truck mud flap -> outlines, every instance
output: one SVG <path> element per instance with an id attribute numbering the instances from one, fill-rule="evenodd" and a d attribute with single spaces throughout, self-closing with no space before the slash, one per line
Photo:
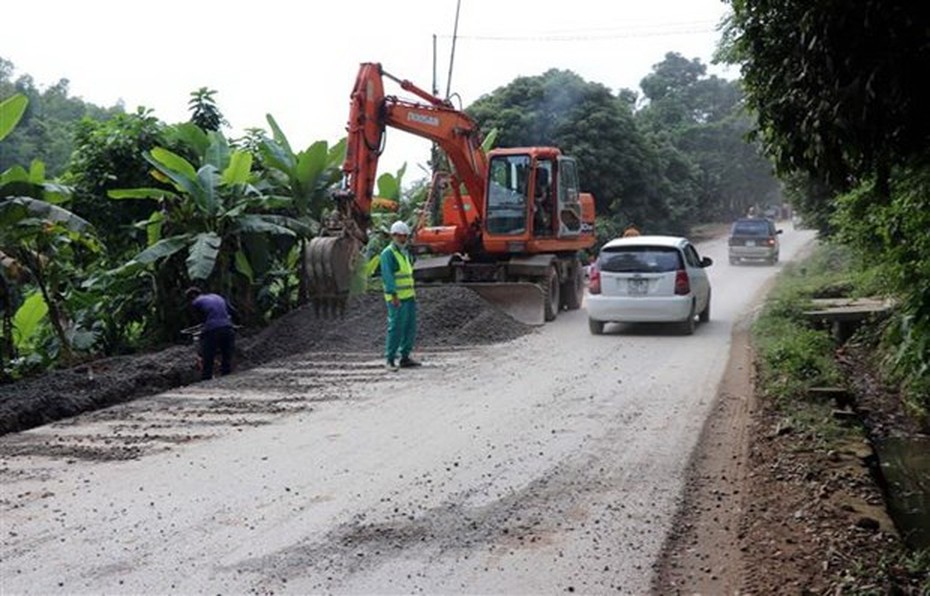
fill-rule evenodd
<path id="1" fill-rule="evenodd" d="M 541 325 L 545 323 L 544 315 L 545 295 L 540 285 L 528 282 L 502 282 L 500 283 L 468 283 L 456 284 L 470 289 L 487 301 L 500 309 L 519 322 L 530 325 Z"/>

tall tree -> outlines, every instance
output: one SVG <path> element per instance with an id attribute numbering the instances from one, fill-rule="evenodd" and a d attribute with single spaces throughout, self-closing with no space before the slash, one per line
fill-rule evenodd
<path id="1" fill-rule="evenodd" d="M 132 227 L 136 222 L 146 219 L 159 207 L 155 201 L 114 202 L 106 197 L 109 189 L 138 187 L 150 184 L 150 166 L 143 154 L 156 147 L 169 144 L 164 133 L 165 125 L 154 117 L 150 110 L 139 107 L 135 113 L 117 115 L 105 121 L 84 118 L 77 124 L 74 139 L 75 147 L 65 179 L 73 190 L 72 210 L 92 223 L 101 234 L 112 256 L 118 258 L 127 251 L 145 244 L 145 231 Z"/>
<path id="2" fill-rule="evenodd" d="M 216 103 L 214 96 L 217 92 L 206 87 L 203 87 L 191 93 L 191 98 L 188 103 L 191 114 L 190 122 L 195 124 L 205 131 L 218 131 L 226 122 Z"/>
<path id="3" fill-rule="evenodd" d="M 0 100 L 14 93 L 21 93 L 29 99 L 29 105 L 17 129 L 5 139 L 0 152 L 0 172 L 18 164 L 26 164 L 37 158 L 42 161 L 50 177 L 56 177 L 64 172 L 73 148 L 72 135 L 76 123 L 84 117 L 100 120 L 122 111 L 122 107 L 118 105 L 107 109 L 101 108 L 70 95 L 68 79 L 61 79 L 44 90 L 40 89 L 30 75 L 23 75 L 13 81 L 14 66 L 10 61 L 0 58 Z"/>
<path id="4" fill-rule="evenodd" d="M 930 90 L 920 74 L 930 71 L 930 38 L 925 11 L 916 9 L 912 0 L 863 0 L 858 2 L 790 0 L 729 0 L 733 11 L 724 58 L 741 66 L 748 104 L 759 117 L 759 132 L 768 153 L 773 156 L 780 171 L 804 170 L 838 191 L 847 190 L 864 177 L 875 174 L 878 194 L 887 200 L 890 171 L 895 164 L 925 152 L 930 143 L 930 119 L 926 115 L 926 106 L 930 104 Z"/>
<path id="5" fill-rule="evenodd" d="M 771 164 L 761 153 L 760 144 L 747 139 L 753 122 L 742 106 L 742 95 L 738 83 L 706 75 L 706 67 L 697 59 L 687 60 L 679 54 L 671 52 L 640 82 L 644 93 L 644 105 L 636 115 L 637 124 L 667 153 L 675 154 L 670 163 L 676 167 L 665 169 L 664 174 L 672 202 L 693 221 L 712 221 L 732 218 L 746 212 L 750 205 L 781 204 L 780 185 L 773 175 Z"/>
<path id="6" fill-rule="evenodd" d="M 517 78 L 511 83 L 478 100 L 466 109 L 485 130 L 498 129 L 497 147 L 544 145 L 556 146 L 578 159 L 583 190 L 592 192 L 597 202 L 597 213 L 608 214 L 617 202 L 638 215 L 647 211 L 654 186 L 651 171 L 647 164 L 656 157 L 636 128 L 629 103 L 618 99 L 602 84 L 586 82 L 574 72 L 552 69 L 539 76 Z"/>

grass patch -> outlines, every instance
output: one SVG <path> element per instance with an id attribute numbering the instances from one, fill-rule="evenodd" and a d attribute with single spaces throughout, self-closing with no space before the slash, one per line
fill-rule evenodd
<path id="1" fill-rule="evenodd" d="M 851 258 L 839 247 L 821 246 L 807 261 L 786 265 L 760 316 L 753 324 L 752 333 L 757 354 L 758 384 L 764 395 L 782 401 L 806 394 L 808 389 L 814 386 L 835 385 L 841 381 L 841 374 L 834 360 L 834 341 L 829 331 L 812 328 L 804 319 L 803 312 L 811 307 L 811 299 L 816 298 L 855 295 L 862 282 L 849 273 Z"/>

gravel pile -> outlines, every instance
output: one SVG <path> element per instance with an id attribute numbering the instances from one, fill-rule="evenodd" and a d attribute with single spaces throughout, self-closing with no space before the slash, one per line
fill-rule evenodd
<path id="1" fill-rule="evenodd" d="M 9 385 L 0 385 L 0 435 L 23 430 L 88 411 L 101 408 L 198 381 L 198 374 L 193 365 L 193 349 L 189 346 L 173 346 L 157 352 L 103 359 L 71 369 L 54 371 Z M 371 352 L 377 354 L 383 350 L 386 319 L 383 297 L 379 294 L 368 294 L 351 300 L 343 317 L 335 318 L 319 317 L 310 306 L 288 313 L 257 333 L 241 335 L 237 340 L 236 369 L 241 371 L 272 361 L 312 351 L 328 351 L 334 353 Z M 533 328 L 515 320 L 468 289 L 460 287 L 418 288 L 418 348 L 484 345 L 511 340 L 530 332 Z"/>

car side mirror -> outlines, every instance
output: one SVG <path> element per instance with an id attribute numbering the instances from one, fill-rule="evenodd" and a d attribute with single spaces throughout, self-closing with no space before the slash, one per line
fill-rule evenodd
<path id="1" fill-rule="evenodd" d="M 705 256 L 700 260 L 702 268 L 705 268 L 710 266 L 713 264 L 713 260 L 709 257 Z"/>
<path id="2" fill-rule="evenodd" d="M 777 229 L 776 232 L 776 234 L 782 234 L 783 232 L 783 230 L 781 229 Z"/>

